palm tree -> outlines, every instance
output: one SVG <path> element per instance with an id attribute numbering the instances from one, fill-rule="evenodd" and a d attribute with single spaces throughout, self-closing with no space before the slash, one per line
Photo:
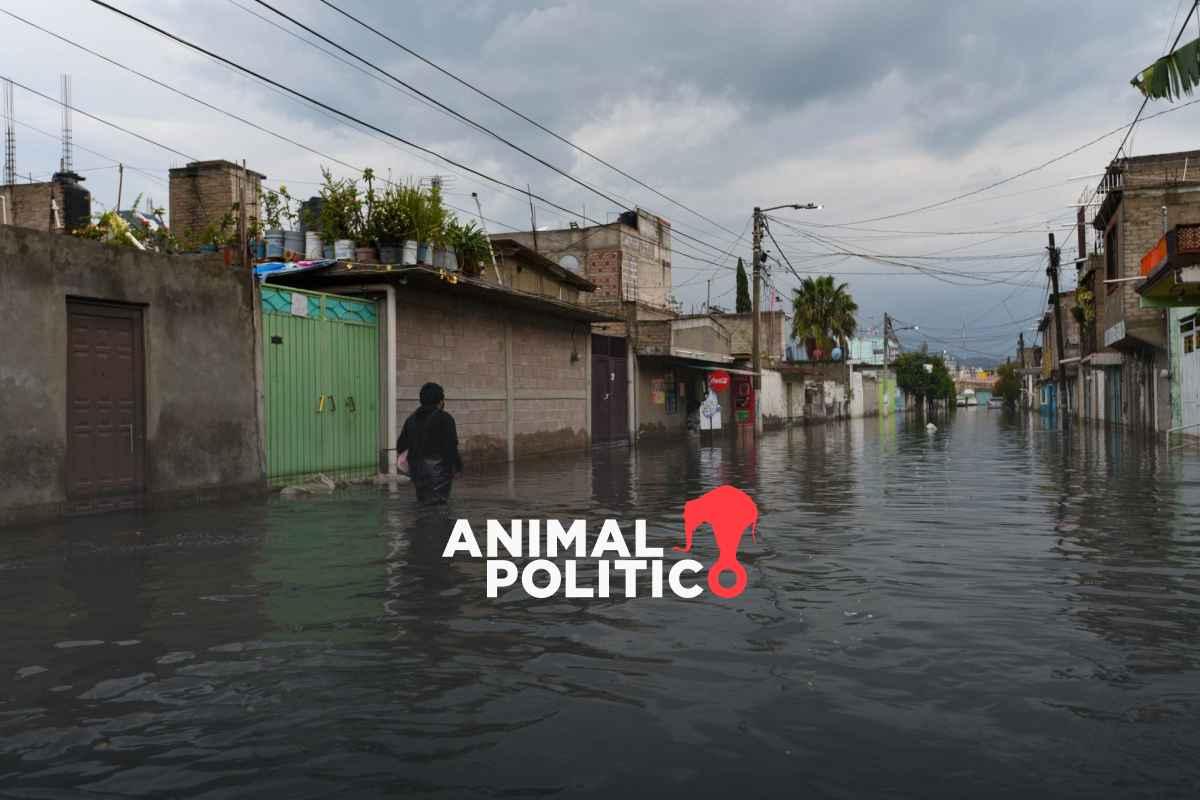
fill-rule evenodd
<path id="1" fill-rule="evenodd" d="M 847 290 L 847 284 L 843 283 L 835 285 L 833 276 L 823 276 L 815 278 L 805 278 L 793 298 L 793 337 L 804 342 L 810 358 L 818 348 L 824 348 L 832 342 L 840 343 L 844 346 L 848 338 L 854 336 L 857 328 L 856 315 L 858 307 Z"/>

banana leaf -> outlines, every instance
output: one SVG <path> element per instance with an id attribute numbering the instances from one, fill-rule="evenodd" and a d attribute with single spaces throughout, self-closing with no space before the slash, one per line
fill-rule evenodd
<path id="1" fill-rule="evenodd" d="M 1200 38 L 1190 42 L 1156 61 L 1130 81 L 1146 98 L 1175 100 L 1184 95 L 1191 95 L 1195 87 L 1200 84 Z"/>

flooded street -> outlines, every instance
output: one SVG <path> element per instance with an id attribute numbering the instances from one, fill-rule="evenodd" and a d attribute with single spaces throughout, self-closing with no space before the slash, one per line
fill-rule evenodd
<path id="1" fill-rule="evenodd" d="M 1069 442 L 1037 417 L 1015 417 L 966 408 L 934 434 L 904 420 L 872 420 L 770 433 L 761 442 L 702 447 L 699 440 L 595 452 L 469 476 L 456 486 L 450 519 L 417 511 L 408 488 L 358 487 L 320 498 L 83 519 L 0 535 L 0 797 L 225 796 L 588 797 L 816 794 L 822 796 L 1196 796 L 1200 782 L 1200 456 L 1111 431 L 1077 430 Z M 453 518 L 530 518 L 647 519 L 652 546 L 682 545 L 681 504 L 723 482 L 746 490 L 761 510 L 757 541 L 741 545 L 749 586 L 739 598 L 531 599 L 516 591 L 487 600 L 482 562 L 440 557 Z M 707 531 L 692 554 L 707 565 L 716 555 Z"/>

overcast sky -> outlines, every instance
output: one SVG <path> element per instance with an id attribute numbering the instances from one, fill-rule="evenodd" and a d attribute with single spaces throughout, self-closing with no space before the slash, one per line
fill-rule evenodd
<path id="1" fill-rule="evenodd" d="M 688 310 L 704 301 L 710 277 L 713 302 L 733 306 L 734 272 L 690 259 L 688 253 L 729 264 L 750 251 L 747 223 L 753 206 L 816 202 L 822 211 L 781 211 L 772 231 L 797 271 L 840 275 L 859 302 L 863 330 L 879 325 L 884 311 L 930 335 L 931 346 L 1004 355 L 1043 307 L 1045 231 L 1056 226 L 1066 262 L 1075 258 L 1071 203 L 1077 202 L 1116 151 L 1120 133 L 1005 186 L 939 208 L 845 228 L 837 226 L 924 206 L 1024 171 L 1130 121 L 1142 100 L 1128 79 L 1164 52 L 1186 11 L 1184 0 L 1056 2 L 770 2 L 516 2 L 449 0 L 434 3 L 332 2 L 717 224 L 713 225 L 573 150 L 313 0 L 274 0 L 273 5 L 521 146 L 621 201 L 653 210 L 731 257 L 677 236 L 674 263 L 675 294 Z M 166 205 L 166 170 L 192 159 L 239 159 L 304 197 L 316 191 L 321 163 L 349 170 L 178 96 L 2 15 L 7 51 L 3 73 L 50 96 L 58 96 L 60 72 L 72 73 L 74 105 L 184 153 L 188 159 L 74 114 L 75 162 L 99 202 L 116 202 L 116 160 L 148 172 L 125 171 L 124 204 L 140 193 Z M 261 18 L 310 38 L 253 0 L 112 0 L 112 4 L 378 126 L 598 220 L 612 219 L 617 206 L 426 104 L 329 57 Z M 358 130 L 83 0 L 9 0 L 5 8 L 96 51 L 341 161 L 398 177 L 448 175 L 450 203 L 468 211 L 478 190 L 487 217 L 527 230 L 528 200 L 380 136 Z M 44 178 L 58 165 L 60 114 L 55 104 L 16 89 L 17 171 Z M 1134 155 L 1194 148 L 1200 105 L 1139 124 L 1131 142 Z M 901 257 L 907 263 L 988 275 L 995 285 L 950 285 L 901 266 L 828 254 L 839 249 Z M 543 206 L 537 209 L 538 226 L 565 227 L 570 215 Z M 774 263 L 770 281 L 786 295 L 798 280 Z M 784 226 L 784 222 L 825 238 L 822 245 Z M 1183 42 L 1200 33 L 1193 18 Z M 1155 101 L 1146 114 L 1172 107 Z"/>

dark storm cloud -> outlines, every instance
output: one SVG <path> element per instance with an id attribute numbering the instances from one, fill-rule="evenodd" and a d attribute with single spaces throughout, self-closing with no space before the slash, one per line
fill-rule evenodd
<path id="1" fill-rule="evenodd" d="M 853 0 L 694 2 L 449 0 L 424 4 L 335 0 L 338 4 L 558 131 L 739 232 L 752 205 L 796 200 L 825 202 L 820 222 L 839 222 L 885 214 L 959 193 L 1012 174 L 1127 120 L 1139 99 L 1127 79 L 1163 49 L 1177 0 L 1132 5 L 1114 0 L 1043 2 L 872 2 Z M 615 209 L 599 198 L 456 120 L 304 45 L 234 4 L 288 26 L 253 0 L 128 2 L 121 6 L 310 94 L 441 152 L 600 218 Z M 79 0 L 70 0 L 66 14 L 37 0 L 17 0 L 8 7 L 197 94 L 353 163 L 403 175 L 455 171 L 301 105 Z M 65 59 L 62 45 L 22 30 L 23 59 L 11 66 L 15 76 L 55 93 L 55 73 L 71 68 L 78 102 L 203 158 L 242 157 L 275 178 L 317 179 L 321 160 L 76 54 Z M 605 189 L 664 214 L 681 228 L 728 247 L 733 238 L 555 141 L 312 0 L 270 0 L 316 29 L 521 145 Z M 848 277 L 866 315 L 889 309 L 902 318 L 954 316 L 969 308 L 994 308 L 1014 287 L 967 290 L 921 279 Z M 1007 218 L 1048 219 L 1076 199 L 1079 185 L 977 205 L 958 204 L 884 225 L 923 230 L 951 230 Z M 100 127 L 79 121 L 77 141 L 150 166 L 179 160 Z M 489 213 L 519 226 L 529 218 L 522 198 L 462 176 L 456 179 L 460 206 L 478 189 Z M 685 304 L 704 298 L 706 269 L 714 276 L 714 296 L 732 285 L 732 276 L 678 256 L 676 282 Z M 1163 150 L 1190 146 L 1190 119 L 1186 111 L 1139 132 L 1137 141 Z M 945 239 L 870 239 L 844 231 L 838 237 L 857 247 L 892 253 L 934 252 L 949 246 Z M 1047 183 L 1101 168 L 1111 154 L 1108 142 L 1030 180 Z M 1032 251 L 1045 243 L 1037 231 L 966 252 Z M 851 260 L 813 259 L 812 268 L 897 271 Z M 1012 295 L 1016 317 L 1039 305 L 1039 285 Z M 25 139 L 20 153 L 51 162 L 55 144 Z M 108 172 L 90 178 L 101 196 L 116 195 Z M 560 224 L 566 215 L 540 209 L 539 222 Z M 787 246 L 800 262 L 811 247 L 792 239 Z M 781 273 L 773 279 L 785 290 L 795 282 Z M 40 121 L 51 131 L 57 126 L 49 110 Z"/>

